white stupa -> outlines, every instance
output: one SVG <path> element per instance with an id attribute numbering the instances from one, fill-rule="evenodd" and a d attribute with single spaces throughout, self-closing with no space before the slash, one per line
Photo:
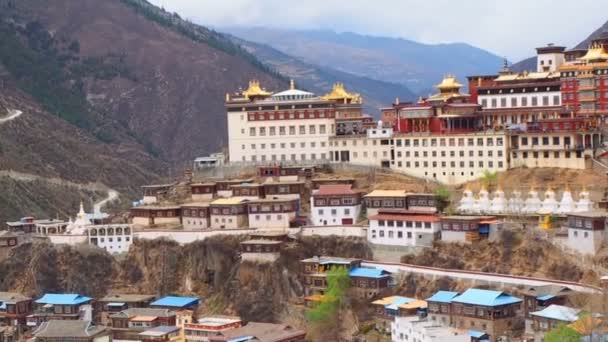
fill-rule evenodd
<path id="1" fill-rule="evenodd" d="M 70 217 L 70 222 L 66 228 L 66 231 L 70 234 L 86 234 L 86 226 L 90 225 L 92 224 L 89 218 L 89 216 L 84 210 L 82 200 L 80 204 L 80 209 L 75 219 L 72 223 Z"/>
<path id="2" fill-rule="evenodd" d="M 559 204 L 557 200 L 556 199 L 556 195 L 554 191 L 550 188 L 545 192 L 544 196 L 544 200 L 542 202 L 540 210 L 538 212 L 542 214 L 549 214 L 557 212 Z"/>
<path id="3" fill-rule="evenodd" d="M 484 188 L 483 188 L 478 192 L 478 197 L 475 201 L 473 207 L 473 213 L 485 213 L 489 212 L 491 206 L 491 202 L 489 196 L 489 192 Z"/>
<path id="4" fill-rule="evenodd" d="M 508 204 L 504 193 L 500 188 L 493 193 L 493 197 L 491 201 L 491 204 L 489 212 L 492 213 L 496 214 L 503 213 L 506 211 Z"/>
<path id="5" fill-rule="evenodd" d="M 524 201 L 523 201 L 521 192 L 517 190 L 515 190 L 511 195 L 511 196 L 508 201 L 508 211 L 513 214 L 517 214 L 522 212 L 524 205 Z"/>
<path id="6" fill-rule="evenodd" d="M 579 199 L 576 203 L 575 208 L 575 212 L 582 212 L 589 211 L 593 210 L 593 203 L 590 199 L 590 193 L 585 190 L 583 190 L 579 195 Z"/>
<path id="7" fill-rule="evenodd" d="M 463 195 L 461 199 L 460 200 L 457 210 L 462 213 L 468 213 L 472 212 L 475 200 L 473 196 L 473 193 L 468 188 L 463 191 Z"/>
<path id="8" fill-rule="evenodd" d="M 562 196 L 557 212 L 559 214 L 566 214 L 574 211 L 575 209 L 575 204 L 576 204 L 573 198 L 571 193 L 567 187 L 566 189 L 563 193 Z"/>
<path id="9" fill-rule="evenodd" d="M 538 195 L 538 192 L 533 189 L 531 189 L 528 194 L 528 197 L 526 198 L 522 212 L 526 214 L 536 214 L 540 210 L 542 203 Z"/>

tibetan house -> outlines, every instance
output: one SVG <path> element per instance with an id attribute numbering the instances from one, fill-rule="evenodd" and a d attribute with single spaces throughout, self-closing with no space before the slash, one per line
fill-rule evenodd
<path id="1" fill-rule="evenodd" d="M 305 294 L 308 296 L 314 294 L 323 294 L 327 287 L 327 282 L 326 280 L 327 272 L 333 268 L 345 268 L 350 271 L 351 269 L 360 267 L 361 263 L 361 259 L 356 259 L 321 256 L 316 256 L 311 258 L 302 260 L 300 261 L 301 269 L 300 273 L 305 289 Z"/>
<path id="2" fill-rule="evenodd" d="M 299 200 L 304 193 L 305 189 L 305 183 L 298 181 L 279 181 L 277 182 L 266 182 L 263 184 L 264 192 L 266 197 L 278 198 L 289 199 L 297 199 Z"/>
<path id="3" fill-rule="evenodd" d="M 440 220 L 441 236 L 441 240 L 449 242 L 457 242 L 474 243 L 484 239 L 488 239 L 493 240 L 500 227 L 499 221 L 493 216 L 442 216 Z"/>
<path id="4" fill-rule="evenodd" d="M 247 202 L 239 198 L 219 198 L 210 203 L 210 227 L 213 229 L 233 229 L 246 228 L 249 226 L 247 208 Z"/>
<path id="5" fill-rule="evenodd" d="M 26 324 L 26 317 L 33 312 L 33 305 L 32 298 L 30 298 L 18 293 L 6 292 L 0 292 L 0 324 L 7 326 L 17 326 Z"/>
<path id="6" fill-rule="evenodd" d="M 216 185 L 216 193 L 218 197 L 233 197 L 232 188 L 233 185 L 237 185 L 245 183 L 251 183 L 254 181 L 251 179 L 235 179 L 229 180 L 221 179 L 223 180 L 219 180 L 215 181 Z"/>
<path id="7" fill-rule="evenodd" d="M 181 224 L 181 207 L 176 205 L 143 205 L 145 206 L 133 207 L 130 211 L 130 215 L 132 219 L 132 223 L 136 226 L 141 226 L 146 227 L 158 225 L 177 225 Z"/>
<path id="8" fill-rule="evenodd" d="M 264 185 L 257 183 L 242 183 L 240 184 L 233 185 L 229 188 L 231 188 L 233 198 L 238 198 L 242 199 L 253 200 L 265 197 L 264 190 Z"/>
<path id="9" fill-rule="evenodd" d="M 137 294 L 111 294 L 100 299 L 95 303 L 96 311 L 100 313 L 100 321 L 102 325 L 108 325 L 110 321 L 109 316 L 131 308 L 143 308 L 148 307 L 151 302 L 155 299 L 155 295 Z"/>
<path id="10" fill-rule="evenodd" d="M 209 202 L 195 202 L 191 203 L 181 204 L 181 211 L 183 228 L 186 229 L 202 229 L 200 230 L 210 229 L 210 217 Z"/>
<path id="11" fill-rule="evenodd" d="M 36 231 L 36 220 L 32 217 L 23 217 L 25 218 L 21 218 L 19 221 L 13 222 L 6 222 L 7 228 L 8 231 L 12 232 L 35 233 Z"/>
<path id="12" fill-rule="evenodd" d="M 295 220 L 299 209 L 299 199 L 266 198 L 252 201 L 247 204 L 248 210 L 248 217 L 249 227 L 264 230 L 287 230 Z"/>
<path id="13" fill-rule="evenodd" d="M 312 187 L 315 191 L 317 188 L 318 190 L 321 185 L 326 185 L 349 184 L 353 186 L 355 185 L 355 179 L 353 178 L 316 178 L 312 180 Z"/>
<path id="14" fill-rule="evenodd" d="M 164 198 L 175 184 L 170 184 L 146 185 L 142 186 L 143 194 L 143 204 L 153 204 L 158 202 Z"/>
<path id="15" fill-rule="evenodd" d="M 206 182 L 204 183 L 195 183 L 191 184 L 191 195 L 193 201 L 208 201 L 212 200 L 215 196 L 216 190 L 216 183 L 212 182 Z"/>

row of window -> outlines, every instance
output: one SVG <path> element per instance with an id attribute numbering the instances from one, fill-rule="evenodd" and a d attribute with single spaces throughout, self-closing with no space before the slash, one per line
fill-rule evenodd
<path id="1" fill-rule="evenodd" d="M 535 137 L 530 138 L 528 137 L 520 137 L 520 145 L 524 146 L 528 146 L 529 144 L 533 146 L 538 146 L 540 143 L 544 146 L 552 145 L 556 146 L 560 145 L 561 140 L 562 140 L 560 136 L 556 136 L 551 138 L 549 137 L 541 137 L 543 138 Z M 572 141 L 571 137 L 566 136 L 562 138 L 565 146 L 571 145 L 571 141 Z"/>
<path id="2" fill-rule="evenodd" d="M 291 126 L 273 126 L 249 127 L 249 136 L 277 136 L 275 135 L 283 136 L 288 135 L 292 136 L 296 135 L 296 126 L 295 125 Z M 327 127 L 324 123 L 320 125 L 308 125 L 308 134 L 312 135 L 319 134 L 327 134 Z M 297 131 L 299 135 L 307 135 L 307 125 L 299 125 Z M 334 131 L 334 126 L 332 123 L 331 128 L 332 135 Z M 245 130 L 244 128 L 240 130 L 242 134 L 245 134 Z"/>
<path id="3" fill-rule="evenodd" d="M 413 157 L 417 158 L 421 156 L 425 158 L 429 156 L 428 151 L 422 151 L 422 154 L 418 151 L 414 151 L 413 154 L 409 151 L 405 151 L 403 154 L 400 150 L 396 154 L 399 159 L 404 155 L 405 158 L 409 158 L 413 155 Z M 484 154 L 484 150 L 477 150 L 477 157 L 493 157 L 495 156 L 500 158 L 503 157 L 503 150 L 496 150 L 495 154 L 493 150 L 487 150 Z M 435 151 L 431 151 L 430 155 L 434 158 L 439 156 L 444 158 L 448 156 L 448 152 L 444 150 L 439 152 Z M 468 157 L 475 157 L 475 150 L 468 150 L 468 153 L 465 154 L 465 150 L 459 150 L 458 153 L 458 157 L 465 157 L 465 155 L 468 155 Z M 456 151 L 452 150 L 449 153 L 449 157 L 455 158 L 457 155 Z"/>
<path id="4" fill-rule="evenodd" d="M 431 222 L 411 221 L 400 221 L 386 220 L 388 221 L 382 220 L 378 220 L 378 226 L 381 227 L 399 227 L 414 228 L 421 228 L 430 229 L 432 226 Z"/>
<path id="5" fill-rule="evenodd" d="M 262 143 L 260 144 L 259 145 L 260 149 L 266 149 L 267 147 L 270 149 L 275 149 L 278 147 L 282 149 L 288 148 L 287 147 L 287 143 L 278 143 L 280 144 L 272 143 L 268 144 Z M 306 142 L 301 142 L 298 144 L 294 142 L 290 142 L 288 147 L 294 149 L 298 146 L 301 148 L 306 148 Z M 312 148 L 316 148 L 317 147 L 317 143 L 313 141 L 314 142 L 310 142 L 308 147 Z M 325 140 L 320 142 L 319 143 L 319 147 L 324 148 L 325 148 L 326 144 Z M 255 150 L 258 145 L 255 144 L 251 144 L 251 150 Z M 246 145 L 242 143 L 242 149 L 244 150 L 246 149 Z"/>
<path id="6" fill-rule="evenodd" d="M 558 151 L 553 151 L 553 158 L 557 159 L 561 158 L 561 154 L 563 153 L 563 157 L 567 159 L 571 158 L 571 152 L 569 151 L 562 152 Z M 521 158 L 525 159 L 529 158 L 529 152 L 525 151 L 523 152 L 519 152 L 513 151 L 512 154 L 513 159 L 518 159 L 521 155 Z M 551 152 L 545 150 L 542 154 L 543 158 L 546 159 L 550 158 Z M 531 153 L 533 159 L 538 159 L 540 155 L 540 152 L 534 151 Z M 576 158 L 582 158 L 582 151 L 576 151 L 575 154 Z"/>
<path id="7" fill-rule="evenodd" d="M 350 208 L 345 208 L 342 210 L 344 215 L 350 215 L 351 213 Z M 329 211 L 332 216 L 334 216 L 338 215 L 338 209 L 332 209 Z M 325 211 L 324 209 L 318 209 L 317 212 L 319 216 L 320 216 L 324 215 Z"/>
<path id="8" fill-rule="evenodd" d="M 441 164 L 441 168 L 445 168 L 449 165 L 452 169 L 457 167 L 464 168 L 466 167 L 471 168 L 475 168 L 475 161 L 469 161 L 467 166 L 467 162 L 463 161 L 456 163 L 456 161 L 450 161 L 449 164 L 445 161 L 440 162 L 434 161 L 430 162 L 426 161 L 421 162 L 417 161 L 411 162 L 406 160 L 405 165 L 406 168 L 421 168 L 419 167 L 426 168 L 430 167 L 436 168 Z M 503 161 L 498 161 L 495 165 L 494 161 L 487 161 L 487 163 L 483 161 L 477 161 L 478 168 L 483 169 L 487 167 L 489 169 L 493 169 L 495 166 L 499 169 L 503 169 L 504 165 Z M 404 164 L 400 161 L 397 162 L 397 167 L 401 168 Z"/>
<path id="9" fill-rule="evenodd" d="M 391 238 L 396 238 L 400 239 L 404 238 L 404 236 L 408 239 L 412 239 L 413 237 L 413 233 L 411 232 L 395 231 L 390 230 L 386 232 L 386 237 Z M 385 236 L 385 231 L 383 230 L 379 230 L 378 233 L 378 237 L 380 238 L 384 238 Z M 377 238 L 376 231 L 377 230 L 372 230 L 371 233 L 371 238 L 373 239 Z M 422 235 L 419 235 L 418 238 L 422 238 Z"/>
<path id="10" fill-rule="evenodd" d="M 289 160 L 294 161 L 299 160 L 304 161 L 327 160 L 327 153 L 322 153 L 318 155 L 316 153 L 312 153 L 308 155 L 304 153 L 299 155 L 295 154 L 290 154 L 288 160 L 288 156 L 284 154 L 278 155 L 260 155 L 259 161 L 276 161 L 280 160 L 283 161 Z M 257 155 L 250 156 L 250 161 L 254 162 L 258 161 Z M 246 156 L 242 156 L 242 162 L 247 160 Z"/>
<path id="11" fill-rule="evenodd" d="M 265 220 L 268 221 L 272 220 L 272 215 L 265 215 Z M 281 220 L 283 219 L 283 215 L 279 214 L 276 215 L 276 220 Z M 260 221 L 261 219 L 261 215 L 255 215 L 255 221 Z"/>
<path id="12" fill-rule="evenodd" d="M 497 98 L 490 99 L 490 103 L 489 107 L 488 106 L 488 99 L 481 99 L 481 104 L 483 108 L 504 108 L 519 107 L 528 107 L 528 99 L 530 98 L 530 106 L 539 106 L 539 100 L 537 96 L 527 97 L 529 96 L 523 96 L 520 98 L 514 97 L 510 97 L 509 106 L 507 104 L 507 97 L 500 97 L 500 104 Z M 559 106 L 560 104 L 560 95 L 554 95 L 552 98 L 552 104 L 550 104 L 550 96 L 542 96 L 541 100 L 542 106 L 550 106 L 548 105 Z"/>
<path id="13" fill-rule="evenodd" d="M 465 141 L 467 146 L 484 146 L 484 141 L 486 146 L 503 146 L 504 140 L 502 137 L 488 137 L 486 138 L 442 138 L 403 139 L 395 139 L 395 145 L 399 147 L 403 146 L 407 147 L 411 146 L 415 147 L 422 146 L 465 146 Z"/>

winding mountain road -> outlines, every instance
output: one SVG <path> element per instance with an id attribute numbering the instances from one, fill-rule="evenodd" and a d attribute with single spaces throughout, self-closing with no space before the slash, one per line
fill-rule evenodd
<path id="1" fill-rule="evenodd" d="M 119 193 L 117 191 L 110 189 L 108 189 L 108 196 L 104 199 L 95 203 L 94 206 L 94 212 L 101 212 L 101 208 L 106 204 L 109 202 L 113 201 L 119 197 Z"/>
<path id="2" fill-rule="evenodd" d="M 8 116 L 4 117 L 5 118 L 0 118 L 0 124 L 3 124 L 9 121 L 13 120 L 17 118 L 23 114 L 23 112 L 19 110 L 8 110 Z"/>

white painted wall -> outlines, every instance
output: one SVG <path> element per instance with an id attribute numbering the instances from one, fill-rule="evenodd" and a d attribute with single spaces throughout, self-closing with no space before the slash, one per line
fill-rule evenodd
<path id="1" fill-rule="evenodd" d="M 384 227 L 379 225 L 379 220 L 375 219 L 371 220 L 367 236 L 369 242 L 375 244 L 394 246 L 430 246 L 434 238 L 434 234 L 439 231 L 440 227 L 439 222 L 419 222 L 423 227 L 417 227 L 415 222 L 410 221 L 411 227 L 407 227 L 407 223 L 403 222 L 403 227 L 397 227 L 395 221 L 392 227 L 385 221 Z"/>
<path id="2" fill-rule="evenodd" d="M 584 254 L 595 254 L 602 244 L 604 240 L 605 236 L 605 232 L 602 230 L 595 230 L 577 229 L 569 227 L 568 230 L 568 237 L 567 246 L 571 249 L 577 252 Z"/>
<path id="3" fill-rule="evenodd" d="M 231 163 L 238 162 L 263 162 L 299 160 L 313 160 L 313 154 L 315 160 L 329 159 L 329 137 L 335 129 L 335 120 L 331 118 L 315 119 L 296 119 L 257 121 L 248 121 L 248 112 L 228 112 L 229 159 Z M 310 125 L 315 125 L 315 134 L 310 134 Z M 270 136 L 270 127 L 275 127 L 275 135 Z M 265 127 L 265 135 L 261 137 L 260 132 L 261 127 Z M 295 126 L 295 134 L 290 134 L 290 126 Z M 305 134 L 300 134 L 300 126 L 305 126 Z M 250 135 L 250 128 L 254 128 L 256 132 L 255 136 Z M 285 134 L 280 136 L 280 127 L 284 127 Z M 321 134 L 321 125 L 325 125 L 325 133 Z"/>
<path id="4" fill-rule="evenodd" d="M 187 244 L 199 240 L 203 240 L 209 237 L 219 235 L 242 235 L 254 233 L 256 230 L 248 229 L 237 229 L 233 230 L 225 230 L 203 231 L 173 230 L 149 230 L 137 231 L 133 234 L 135 238 L 150 240 L 158 238 L 164 238 L 171 239 L 181 244 Z"/>
<path id="5" fill-rule="evenodd" d="M 127 252 L 132 244 L 133 238 L 133 229 L 131 225 L 126 225 L 116 224 L 114 225 L 96 225 L 87 227 L 88 234 L 88 243 L 91 244 L 93 239 L 97 239 L 96 245 L 101 248 L 112 254 Z M 96 236 L 90 234 L 94 228 L 98 232 Z M 100 231 L 104 231 L 106 235 L 100 235 Z M 109 234 L 110 232 L 109 228 L 112 228 L 113 234 Z"/>
<path id="6" fill-rule="evenodd" d="M 249 213 L 249 227 L 254 228 L 268 230 L 284 230 L 290 227 L 290 222 L 295 216 L 295 212 L 289 213 Z"/>
<path id="7" fill-rule="evenodd" d="M 469 342 L 471 339 L 467 332 L 462 330 L 459 331 L 453 328 L 439 325 L 438 323 L 427 320 L 422 320 L 415 316 L 410 316 L 406 317 L 395 317 L 395 321 L 391 323 L 391 340 L 394 342 L 407 342 L 411 341 L 420 342 Z"/>
<path id="8" fill-rule="evenodd" d="M 336 226 L 312 226 L 297 228 L 289 228 L 289 234 L 300 234 L 303 236 L 312 236 L 316 235 L 321 236 L 330 236 L 332 235 L 344 237 L 360 237 L 365 238 L 367 235 L 367 227 L 361 226 L 343 226 L 340 225 Z"/>
<path id="9" fill-rule="evenodd" d="M 242 253 L 240 258 L 244 261 L 266 262 L 270 262 L 270 263 L 275 261 L 279 258 L 280 254 L 281 253 Z"/>
<path id="10" fill-rule="evenodd" d="M 311 220 L 313 225 L 323 226 L 326 225 L 342 225 L 342 219 L 352 219 L 353 224 L 357 223 L 358 218 L 361 210 L 361 205 L 343 206 L 331 206 L 315 207 L 313 198 L 311 196 Z"/>

